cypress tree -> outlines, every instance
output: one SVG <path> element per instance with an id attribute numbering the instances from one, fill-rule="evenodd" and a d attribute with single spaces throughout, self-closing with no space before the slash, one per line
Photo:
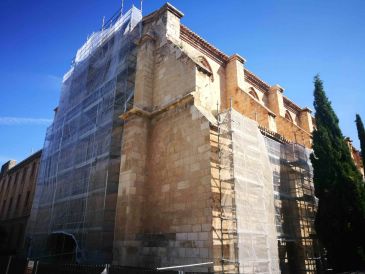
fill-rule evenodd
<path id="1" fill-rule="evenodd" d="M 344 271 L 365 269 L 365 243 L 364 239 L 365 223 L 365 207 L 363 201 L 363 184 L 361 184 L 361 175 L 358 171 L 352 159 L 339 126 L 339 121 L 324 90 L 322 81 L 317 74 L 314 79 L 314 103 L 316 124 L 316 128 L 313 133 L 313 149 L 314 153 L 311 156 L 314 174 L 315 193 L 319 200 L 315 223 L 316 232 L 321 243 L 327 251 L 328 260 L 336 272 Z"/>
<path id="2" fill-rule="evenodd" d="M 364 172 L 365 174 L 365 131 L 363 123 L 359 114 L 356 114 L 356 124 L 358 133 L 358 137 L 360 141 L 361 153 L 361 155 L 363 163 Z"/>

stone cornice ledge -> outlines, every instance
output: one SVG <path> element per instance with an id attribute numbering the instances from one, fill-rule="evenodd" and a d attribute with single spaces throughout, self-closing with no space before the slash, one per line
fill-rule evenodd
<path id="1" fill-rule="evenodd" d="M 263 135 L 268 136 L 282 143 L 289 143 L 291 142 L 282 135 L 267 128 L 263 126 L 259 125 L 258 126 L 259 129 Z"/>
<path id="2" fill-rule="evenodd" d="M 198 35 L 182 24 L 180 26 L 180 38 L 195 48 L 201 51 L 214 60 L 219 63 L 223 65 L 225 65 L 229 58 L 228 56 L 221 51 L 216 48 L 209 43 Z"/>
<path id="3" fill-rule="evenodd" d="M 183 17 L 184 15 L 184 13 L 179 10 L 171 4 L 168 2 L 159 10 L 163 11 L 165 10 L 169 11 L 179 18 L 179 19 Z"/>
<path id="4" fill-rule="evenodd" d="M 137 106 L 133 106 L 133 108 L 119 116 L 119 118 L 123 120 L 127 120 L 133 116 L 139 116 L 143 117 L 152 118 L 163 113 L 182 105 L 187 104 L 193 104 L 194 102 L 194 97 L 192 93 L 189 93 L 164 106 L 154 111 L 147 111 Z"/>
<path id="5" fill-rule="evenodd" d="M 159 9 L 153 12 L 148 15 L 143 17 L 142 22 L 144 24 L 148 23 L 152 21 L 157 17 L 158 17 L 165 12 L 168 11 L 170 12 L 179 18 L 179 19 L 183 17 L 184 15 L 182 12 L 175 7 L 169 3 L 167 2 L 166 4 Z"/>

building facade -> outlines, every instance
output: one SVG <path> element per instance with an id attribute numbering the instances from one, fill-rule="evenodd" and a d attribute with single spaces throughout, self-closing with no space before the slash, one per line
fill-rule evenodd
<path id="1" fill-rule="evenodd" d="M 355 165 L 364 178 L 364 167 L 363 160 L 361 156 L 360 151 L 356 149 L 353 145 L 352 141 L 348 136 L 347 138 L 346 136 L 345 141 L 347 144 L 352 158 L 355 164 Z"/>
<path id="2" fill-rule="evenodd" d="M 282 87 L 266 83 L 246 68 L 245 59 L 236 54 L 229 57 L 179 22 L 184 15 L 169 3 L 144 18 L 135 7 L 124 15 L 115 18 L 100 31 L 93 34 L 78 52 L 72 69 L 64 77 L 61 98 L 54 122 L 47 132 L 29 231 L 32 258 L 62 261 L 94 262 L 151 267 L 193 264 L 205 264 L 192 270 L 200 272 L 215 271 L 221 273 L 316 273 L 318 255 L 313 222 L 316 208 L 309 157 L 314 120 L 309 109 L 300 107 L 286 97 Z"/>
<path id="3" fill-rule="evenodd" d="M 0 226 L 2 237 L 1 245 L 0 249 L 3 254 L 12 255 L 21 253 L 26 244 L 25 235 L 26 226 L 30 215 L 35 188 L 39 164 L 42 151 L 38 151 L 21 162 L 17 164 L 15 160 L 11 160 L 4 164 L 1 169 L 0 178 Z"/>

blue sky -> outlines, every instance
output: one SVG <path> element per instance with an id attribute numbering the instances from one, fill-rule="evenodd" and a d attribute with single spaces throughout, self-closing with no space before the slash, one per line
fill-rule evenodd
<path id="1" fill-rule="evenodd" d="M 365 88 L 362 82 L 365 74 L 365 0 L 262 0 L 258 1 L 236 0 L 223 1 L 219 0 L 170 0 L 171 3 L 184 12 L 183 23 L 227 54 L 238 53 L 247 59 L 246 67 L 270 84 L 279 84 L 285 88 L 285 94 L 299 105 L 312 107 L 313 77 L 318 72 L 324 81 L 326 91 L 340 120 L 340 124 L 344 135 L 350 136 L 358 148 L 357 132 L 354 122 L 356 111 L 365 121 Z M 53 116 L 53 109 L 57 106 L 62 76 L 69 69 L 72 58 L 91 32 L 100 28 L 103 16 L 110 17 L 121 5 L 121 0 L 71 0 L 56 1 L 42 0 L 33 1 L 17 0 L 0 0 L 0 31 L 1 35 L 0 54 L 0 165 L 9 159 L 21 160 L 42 147 L 46 128 Z M 166 1 L 156 0 L 143 0 L 143 10 L 145 15 L 160 7 Z M 131 6 L 132 0 L 125 0 L 125 7 Z M 136 0 L 134 4 L 138 6 L 140 1 Z"/>

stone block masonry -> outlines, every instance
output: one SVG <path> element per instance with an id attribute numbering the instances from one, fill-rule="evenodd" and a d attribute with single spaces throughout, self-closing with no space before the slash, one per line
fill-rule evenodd
<path id="1" fill-rule="evenodd" d="M 202 125 L 208 123 L 206 119 L 191 102 L 186 102 L 154 117 L 133 116 L 127 119 L 125 129 L 124 143 L 122 151 L 125 157 L 122 161 L 121 174 L 129 174 L 121 177 L 118 198 L 116 232 L 114 254 L 115 261 L 120 264 L 126 264 L 143 265 L 152 267 L 198 263 L 208 261 L 212 256 L 211 240 L 212 223 L 210 199 L 210 148 L 209 144 L 210 130 Z"/>

